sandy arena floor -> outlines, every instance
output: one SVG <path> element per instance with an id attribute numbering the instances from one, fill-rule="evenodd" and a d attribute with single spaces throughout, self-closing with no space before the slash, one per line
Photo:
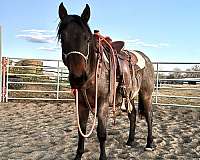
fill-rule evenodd
<path id="1" fill-rule="evenodd" d="M 38 103 L 0 103 L 0 159 L 5 160 L 72 160 L 75 156 L 77 145 L 77 129 L 74 111 L 74 103 Z M 144 149 L 146 141 L 147 129 L 146 122 L 137 117 L 136 140 L 136 148 L 130 148 L 125 145 L 128 137 L 129 125 L 126 113 L 122 113 L 117 118 L 116 126 L 112 126 L 112 119 L 110 118 L 108 125 L 108 135 L 106 147 L 106 150 L 109 160 L 120 160 L 124 159 L 128 160 L 141 159 L 200 159 L 200 109 L 169 108 L 159 107 L 154 107 L 154 114 L 153 131 L 154 141 L 157 147 L 154 152 L 145 152 Z M 85 152 L 82 159 L 85 160 L 96 160 L 99 156 L 99 145 L 96 134 L 96 130 L 87 140 L 85 144 Z"/>

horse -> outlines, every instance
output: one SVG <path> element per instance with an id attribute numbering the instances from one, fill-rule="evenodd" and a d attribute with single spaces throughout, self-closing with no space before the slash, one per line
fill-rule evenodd
<path id="1" fill-rule="evenodd" d="M 123 108 L 125 108 L 128 113 L 128 117 L 130 121 L 130 128 L 128 140 L 126 144 L 131 147 L 135 146 L 134 140 L 135 132 L 136 115 L 137 111 L 134 105 L 134 99 L 138 92 L 138 106 L 139 114 L 145 117 L 147 124 L 148 130 L 146 150 L 153 150 L 154 146 L 152 134 L 152 123 L 153 119 L 152 104 L 152 94 L 154 86 L 154 71 L 153 66 L 149 58 L 143 53 L 139 51 L 132 51 L 122 50 L 123 42 L 119 41 L 118 43 L 106 41 L 106 37 L 101 36 L 97 30 L 94 34 L 91 30 L 88 24 L 90 17 L 90 8 L 87 3 L 81 15 L 70 15 L 62 2 L 59 6 L 58 13 L 60 20 L 57 33 L 58 39 L 61 43 L 62 55 L 63 64 L 69 69 L 69 80 L 71 88 L 75 90 L 77 109 L 77 118 L 79 126 L 78 133 L 78 145 L 75 160 L 80 160 L 84 152 L 84 141 L 86 136 L 86 128 L 90 110 L 98 120 L 97 129 L 97 135 L 100 145 L 100 160 L 106 160 L 107 158 L 105 148 L 107 135 L 106 126 L 107 128 L 108 115 L 110 106 L 113 105 L 113 113 L 115 113 L 115 105 L 124 104 Z M 143 62 L 139 64 L 139 59 Z"/>

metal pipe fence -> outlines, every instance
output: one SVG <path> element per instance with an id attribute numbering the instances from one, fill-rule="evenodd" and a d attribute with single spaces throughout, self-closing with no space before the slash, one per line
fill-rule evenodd
<path id="1" fill-rule="evenodd" d="M 6 61 L 3 62 L 6 67 L 6 72 L 4 76 L 5 81 L 3 87 L 6 93 L 2 94 L 2 102 L 7 102 L 10 100 L 47 100 L 45 101 L 52 100 L 50 101 L 57 100 L 73 100 L 69 86 L 68 79 L 67 81 L 68 76 L 68 72 L 66 67 L 62 66 L 60 60 L 37 59 L 30 59 L 27 61 L 31 62 L 31 60 L 42 63 L 41 65 L 27 64 L 26 65 L 19 63 L 27 60 L 28 59 L 16 58 L 10 58 Z"/>
<path id="2" fill-rule="evenodd" d="M 155 90 L 154 95 L 155 99 L 154 104 L 165 106 L 173 106 L 194 107 L 200 107 L 199 103 L 200 99 L 200 62 L 155 62 L 154 65 L 156 77 L 155 82 Z M 195 65 L 199 66 L 198 70 L 191 70 L 191 68 Z M 174 66 L 173 69 L 168 69 L 171 67 L 168 65 Z M 195 79 L 194 77 L 195 74 Z"/>
<path id="3" fill-rule="evenodd" d="M 63 64 L 61 60 L 36 59 L 28 59 L 29 63 L 32 60 L 36 62 L 40 63 L 40 65 L 32 63 L 28 64 L 23 64 L 22 62 L 27 60 L 22 58 L 3 58 L 2 63 L 2 73 L 3 77 L 2 82 L 2 87 L 1 98 L 2 102 L 7 102 L 11 100 L 25 100 L 66 101 L 73 101 L 74 98 L 71 92 L 68 80 L 68 70 Z M 183 68 L 188 66 L 190 68 L 194 65 L 200 65 L 200 63 L 190 63 L 186 62 L 182 63 L 172 62 L 154 62 L 155 76 L 155 88 L 153 96 L 153 103 L 159 105 L 167 106 L 171 105 L 176 106 L 199 107 L 200 83 L 200 70 L 188 70 L 187 68 Z M 170 69 L 178 66 L 185 65 L 180 70 L 176 70 Z M 186 76 L 187 74 L 191 76 L 191 75 L 195 74 L 196 78 Z"/>

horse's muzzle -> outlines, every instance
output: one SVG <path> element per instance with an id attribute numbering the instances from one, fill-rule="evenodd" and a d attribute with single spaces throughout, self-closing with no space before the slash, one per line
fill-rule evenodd
<path id="1" fill-rule="evenodd" d="M 79 77 L 76 76 L 72 74 L 69 74 L 69 79 L 71 87 L 75 89 L 80 89 L 82 87 L 86 80 L 86 74 L 83 74 Z"/>

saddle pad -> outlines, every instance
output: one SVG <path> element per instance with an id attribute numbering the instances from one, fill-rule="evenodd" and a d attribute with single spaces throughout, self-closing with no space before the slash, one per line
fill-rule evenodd
<path id="1" fill-rule="evenodd" d="M 137 65 L 141 68 L 139 69 L 143 69 L 145 66 L 145 60 L 142 56 L 142 55 L 138 53 L 139 52 L 132 50 L 134 51 L 130 51 L 137 57 L 138 62 L 137 60 L 136 66 Z"/>

